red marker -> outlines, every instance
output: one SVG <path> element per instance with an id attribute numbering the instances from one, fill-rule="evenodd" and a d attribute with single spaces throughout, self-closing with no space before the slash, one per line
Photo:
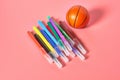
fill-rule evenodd
<path id="1" fill-rule="evenodd" d="M 54 61 L 52 59 L 47 53 L 44 49 L 35 38 L 33 33 L 29 31 L 27 33 L 32 40 L 33 40 L 40 50 L 41 52 L 40 51 L 41 55 L 42 55 L 47 59 L 49 63 L 52 63 Z"/>

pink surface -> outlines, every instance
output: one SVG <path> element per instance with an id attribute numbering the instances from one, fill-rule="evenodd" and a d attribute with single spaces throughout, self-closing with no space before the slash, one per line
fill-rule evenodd
<path id="1" fill-rule="evenodd" d="M 44 1 L 38 0 L 1 0 L 0 3 L 0 80 L 120 80 L 120 26 L 120 1 L 118 0 L 42 0 Z M 88 59 L 83 62 L 78 59 L 77 57 L 73 59 L 68 63 L 67 63 L 65 67 L 61 69 L 58 69 L 55 65 L 51 65 L 40 55 L 39 50 L 36 46 L 28 36 L 26 32 L 29 30 L 32 30 L 32 26 L 37 24 L 37 20 L 42 19 L 40 20 L 47 21 L 45 16 L 49 15 L 54 17 L 60 20 L 65 20 L 65 15 L 67 11 L 70 7 L 74 5 L 78 5 L 78 4 L 83 6 L 87 8 L 90 14 L 91 18 L 90 22 L 88 27 L 84 29 L 73 29 L 76 33 L 80 33 L 78 35 L 79 37 L 82 41 L 89 51 L 88 55 Z"/>

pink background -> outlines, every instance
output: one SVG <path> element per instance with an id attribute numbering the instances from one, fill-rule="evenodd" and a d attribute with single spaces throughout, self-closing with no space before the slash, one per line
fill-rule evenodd
<path id="1" fill-rule="evenodd" d="M 0 3 L 0 80 L 120 80 L 120 26 L 120 1 L 118 0 L 1 0 Z M 28 36 L 26 32 L 29 30 L 31 31 L 33 25 L 37 25 L 37 21 L 40 19 L 44 21 L 47 21 L 46 16 L 49 15 L 60 20 L 65 20 L 65 16 L 68 9 L 74 5 L 81 5 L 87 8 L 90 14 L 91 18 L 88 27 L 84 29 L 73 29 L 78 35 L 78 36 L 82 41 L 89 51 L 88 55 L 89 57 L 84 61 L 83 62 L 77 57 L 73 59 L 68 63 L 67 63 L 65 67 L 61 69 L 59 69 L 53 64 L 51 65 L 40 55 L 39 50 L 34 43 Z"/>

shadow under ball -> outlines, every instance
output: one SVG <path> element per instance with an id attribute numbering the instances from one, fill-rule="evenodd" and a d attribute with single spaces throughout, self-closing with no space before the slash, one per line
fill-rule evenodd
<path id="1" fill-rule="evenodd" d="M 68 11 L 66 15 L 66 19 L 70 26 L 72 26 L 74 28 L 82 28 L 86 27 L 87 23 L 88 25 L 89 18 L 89 14 L 87 10 L 83 7 L 79 5 L 77 5 L 72 7 L 68 10 Z"/>

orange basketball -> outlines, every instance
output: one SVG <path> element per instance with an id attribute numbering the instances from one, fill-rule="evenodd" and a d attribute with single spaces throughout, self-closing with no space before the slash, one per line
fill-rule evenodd
<path id="1" fill-rule="evenodd" d="M 66 15 L 66 19 L 70 26 L 72 26 L 74 28 L 82 28 L 87 26 L 85 25 L 87 25 L 89 20 L 89 16 L 88 12 L 84 7 L 77 5 L 78 6 L 74 6 L 69 9 Z"/>

